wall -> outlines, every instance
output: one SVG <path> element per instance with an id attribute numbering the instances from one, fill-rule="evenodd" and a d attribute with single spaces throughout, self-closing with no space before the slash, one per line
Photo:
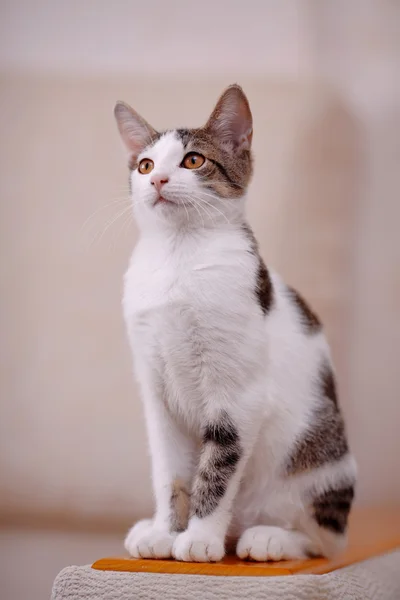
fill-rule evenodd
<path id="1" fill-rule="evenodd" d="M 352 400 L 352 414 L 349 425 L 357 445 L 357 453 L 361 469 L 359 496 L 362 500 L 377 503 L 400 500 L 400 479 L 396 462 L 400 450 L 397 431 L 400 420 L 399 390 L 400 386 L 400 373 L 397 365 L 400 347 L 400 306 L 399 281 L 400 249 L 397 226 L 400 222 L 400 173 L 398 167 L 400 156 L 400 34 L 400 4 L 392 1 L 357 0 L 350 4 L 343 0 L 333 3 L 321 3 L 313 13 L 315 48 L 316 68 L 337 92 L 358 124 L 361 143 L 360 147 L 361 169 L 359 173 L 360 200 L 353 246 L 352 298 L 350 305 L 349 339 L 350 349 L 348 360 L 349 384 L 349 396 Z"/>
<path id="2" fill-rule="evenodd" d="M 400 482 L 396 472 L 399 449 L 396 427 L 399 420 L 397 352 L 400 344 L 397 222 L 399 215 L 397 113 L 398 72 L 395 68 L 398 44 L 392 3 L 358 3 L 319 8 L 309 2 L 252 2 L 229 11 L 224 3 L 203 3 L 194 27 L 183 3 L 168 3 L 176 19 L 168 23 L 165 4 L 156 5 L 151 16 L 140 3 L 62 3 L 2 2 L 0 46 L 1 208 L 1 363 L 0 468 L 1 476 L 0 507 L 4 519 L 23 514 L 55 519 L 77 518 L 127 522 L 150 511 L 151 497 L 141 406 L 131 377 L 129 356 L 120 313 L 121 279 L 136 233 L 127 213 L 116 219 L 127 193 L 125 160 L 112 117 L 112 108 L 117 97 L 129 101 L 157 127 L 203 123 L 221 89 L 235 78 L 243 84 L 252 104 L 255 120 L 256 172 L 250 195 L 249 214 L 266 258 L 309 297 L 325 320 L 335 355 L 352 445 L 361 464 L 360 503 L 400 500 Z"/>
<path id="3" fill-rule="evenodd" d="M 50 0 L 3 0 L 1 4 L 0 68 L 38 72 L 103 75 L 160 75 L 186 77 L 190 75 L 219 76 L 223 73 L 234 78 L 238 75 L 258 76 L 271 74 L 296 76 L 308 72 L 310 66 L 309 45 L 306 24 L 306 2 L 295 0 L 248 0 L 244 3 L 233 0 L 204 0 L 198 7 L 184 0 L 155 1 L 150 5 L 137 0 L 116 0 L 111 3 L 94 0 L 71 0 L 67 3 L 55 3 Z"/>

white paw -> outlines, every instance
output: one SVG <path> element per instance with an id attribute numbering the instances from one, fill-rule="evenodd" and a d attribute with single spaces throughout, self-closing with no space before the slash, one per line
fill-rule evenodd
<path id="1" fill-rule="evenodd" d="M 289 559 L 306 558 L 305 548 L 308 538 L 303 534 L 299 532 L 285 530 L 278 527 L 262 526 L 256 526 L 245 531 L 238 542 L 236 552 L 238 557 L 242 559 L 251 559 L 257 561 L 277 561 L 285 559 Z"/>
<path id="2" fill-rule="evenodd" d="M 125 548 L 132 557 L 137 558 L 144 558 L 163 559 L 172 557 L 172 547 L 176 534 L 172 534 L 165 530 L 156 529 L 151 520 L 142 520 L 135 524 L 128 533 L 125 540 Z"/>
<path id="3" fill-rule="evenodd" d="M 185 531 L 177 536 L 173 546 L 172 554 L 176 560 L 194 562 L 216 562 L 223 558 L 225 553 L 223 540 L 214 536 L 207 536 L 196 533 Z"/>

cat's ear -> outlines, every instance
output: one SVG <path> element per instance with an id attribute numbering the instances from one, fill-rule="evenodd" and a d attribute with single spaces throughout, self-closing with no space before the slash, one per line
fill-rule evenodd
<path id="1" fill-rule="evenodd" d="M 252 118 L 249 103 L 241 87 L 235 84 L 227 88 L 221 96 L 216 105 L 205 127 L 223 142 L 230 143 L 237 150 L 250 150 L 253 131 Z"/>
<path id="2" fill-rule="evenodd" d="M 135 158 L 141 153 L 143 149 L 153 141 L 158 135 L 156 131 L 135 111 L 128 105 L 122 102 L 117 102 L 114 112 L 120 134 L 131 156 Z"/>

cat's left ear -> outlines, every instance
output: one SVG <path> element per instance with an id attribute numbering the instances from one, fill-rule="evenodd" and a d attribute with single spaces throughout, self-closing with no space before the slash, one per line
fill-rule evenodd
<path id="1" fill-rule="evenodd" d="M 235 84 L 227 88 L 218 101 L 206 125 L 206 129 L 223 142 L 231 144 L 237 151 L 246 150 L 250 150 L 253 131 L 252 116 L 249 103 L 241 87 Z"/>
<path id="2" fill-rule="evenodd" d="M 157 132 L 135 111 L 128 105 L 122 102 L 118 102 L 115 107 L 114 112 L 120 134 L 131 156 L 135 158 L 158 136 Z"/>

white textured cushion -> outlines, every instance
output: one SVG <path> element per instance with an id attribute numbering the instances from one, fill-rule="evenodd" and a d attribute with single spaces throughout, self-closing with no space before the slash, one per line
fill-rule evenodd
<path id="1" fill-rule="evenodd" d="M 93 570 L 90 566 L 65 568 L 57 577 L 53 587 L 52 600 L 177 600 L 231 600 L 247 598 L 256 600 L 400 600 L 400 551 L 395 552 L 359 563 L 326 575 L 297 575 L 281 577 L 226 577 L 110 572 Z"/>

